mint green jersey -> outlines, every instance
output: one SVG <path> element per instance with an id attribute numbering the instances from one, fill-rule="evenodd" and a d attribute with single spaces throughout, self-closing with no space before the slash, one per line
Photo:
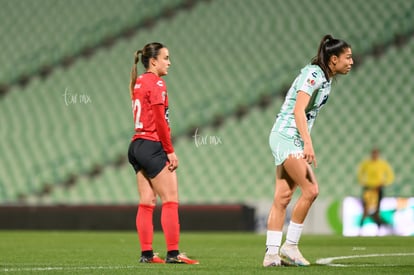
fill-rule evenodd
<path id="1" fill-rule="evenodd" d="M 296 126 L 294 115 L 294 110 L 298 91 L 302 91 L 310 95 L 310 100 L 305 110 L 307 121 L 308 131 L 310 132 L 317 116 L 321 108 L 327 101 L 331 88 L 331 81 L 327 80 L 321 68 L 317 65 L 307 64 L 301 71 L 294 81 L 287 94 L 284 102 L 273 126 L 272 131 L 277 132 L 288 137 L 296 137 L 300 138 L 300 135 Z"/>

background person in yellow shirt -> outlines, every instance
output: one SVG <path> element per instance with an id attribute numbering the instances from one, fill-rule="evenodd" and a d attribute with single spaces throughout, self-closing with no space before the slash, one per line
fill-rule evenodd
<path id="1" fill-rule="evenodd" d="M 378 226 L 378 227 L 385 222 L 379 217 L 380 203 L 383 196 L 383 187 L 392 184 L 394 180 L 394 173 L 392 168 L 388 162 L 380 157 L 379 149 L 375 148 L 371 151 L 371 158 L 365 160 L 359 165 L 358 176 L 359 183 L 363 186 L 362 198 L 363 206 L 363 216 L 360 223 L 361 227 L 368 216 L 372 217 Z"/>

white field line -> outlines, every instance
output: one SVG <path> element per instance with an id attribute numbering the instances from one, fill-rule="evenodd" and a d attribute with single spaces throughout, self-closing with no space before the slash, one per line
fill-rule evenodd
<path id="1" fill-rule="evenodd" d="M 0 269 L 0 271 L 5 272 L 19 272 L 26 271 L 30 272 L 53 271 L 65 271 L 88 270 L 112 270 L 131 269 L 135 269 L 139 266 L 84 266 L 80 267 L 68 266 L 56 266 L 54 267 L 26 267 L 18 268 L 20 267 L 4 268 Z M 382 257 L 414 256 L 414 253 L 391 253 L 387 254 L 371 254 L 359 255 L 341 256 L 325 258 L 318 259 L 316 262 L 318 264 L 337 267 L 375 266 L 397 266 L 392 264 L 382 264 L 369 265 L 365 264 L 361 265 L 357 264 L 351 264 L 347 265 L 343 264 L 338 264 L 332 263 L 336 260 L 350 259 L 357 258 Z"/>
<path id="2" fill-rule="evenodd" d="M 138 266 L 84 266 L 80 267 L 70 266 L 52 266 L 48 267 L 47 266 L 43 267 L 16 267 L 4 268 L 0 269 L 0 272 L 25 272 L 23 271 L 32 272 L 53 271 L 73 271 L 80 270 L 78 271 L 84 270 L 82 271 L 89 270 L 112 270 L 133 269 L 138 268 Z"/>
<path id="3" fill-rule="evenodd" d="M 336 260 L 351 259 L 356 258 L 360 258 L 381 257 L 394 257 L 403 256 L 401 257 L 408 256 L 414 256 L 414 253 L 389 253 L 387 254 L 373 254 L 342 256 L 333 257 L 325 258 L 318 259 L 316 262 L 318 264 L 330 266 L 341 267 L 353 267 L 360 266 L 358 267 L 375 266 L 397 266 L 393 264 L 371 264 L 373 265 L 365 264 L 338 264 L 332 263 Z"/>

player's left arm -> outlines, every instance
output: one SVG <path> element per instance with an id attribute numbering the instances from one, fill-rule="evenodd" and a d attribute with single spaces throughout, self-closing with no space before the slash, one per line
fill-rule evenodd
<path id="1" fill-rule="evenodd" d="M 165 106 L 162 104 L 151 105 L 154 115 L 154 121 L 156 126 L 156 130 L 161 143 L 163 148 L 167 155 L 169 163 L 168 167 L 171 172 L 178 168 L 178 159 L 176 155 L 172 144 L 171 137 L 168 124 L 165 119 Z"/>

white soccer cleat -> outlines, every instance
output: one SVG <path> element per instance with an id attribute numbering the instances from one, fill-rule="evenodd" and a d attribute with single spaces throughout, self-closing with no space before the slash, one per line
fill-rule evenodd
<path id="1" fill-rule="evenodd" d="M 309 266 L 310 264 L 302 255 L 299 250 L 297 245 L 291 245 L 284 243 L 280 250 L 280 256 L 282 264 L 286 265 L 297 266 Z"/>
<path id="2" fill-rule="evenodd" d="M 265 254 L 264 260 L 263 261 L 263 265 L 264 267 L 281 266 L 281 259 L 279 255 L 277 254 Z"/>

